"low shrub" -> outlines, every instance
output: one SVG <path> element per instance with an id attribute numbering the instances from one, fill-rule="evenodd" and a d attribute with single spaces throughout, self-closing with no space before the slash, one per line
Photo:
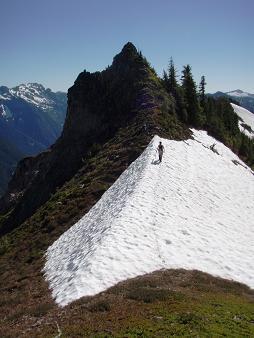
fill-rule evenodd
<path id="1" fill-rule="evenodd" d="M 89 305 L 88 310 L 91 312 L 105 312 L 110 311 L 110 304 L 109 302 L 105 300 L 100 300 L 102 301 L 97 301 L 96 303 Z"/>
<path id="2" fill-rule="evenodd" d="M 167 300 L 170 296 L 170 292 L 168 290 L 164 289 L 144 288 L 138 288 L 133 290 L 132 290 L 127 293 L 126 298 L 127 298 L 138 301 L 142 301 L 146 303 L 152 303 L 156 301 L 163 301 Z"/>
<path id="3" fill-rule="evenodd" d="M 50 303 L 41 303 L 43 304 L 39 304 L 33 308 L 29 310 L 29 314 L 35 317 L 41 317 L 45 315 L 52 309 L 54 305 Z"/>

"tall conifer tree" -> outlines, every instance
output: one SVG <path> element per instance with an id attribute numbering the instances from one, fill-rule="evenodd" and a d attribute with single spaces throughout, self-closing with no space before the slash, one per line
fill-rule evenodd
<path id="1" fill-rule="evenodd" d="M 168 91 L 169 85 L 169 81 L 168 76 L 165 70 L 163 70 L 163 79 L 164 85 L 167 91 Z"/>
<path id="2" fill-rule="evenodd" d="M 168 71 L 168 87 L 170 94 L 171 92 L 173 96 L 175 96 L 177 89 L 178 86 L 176 78 L 176 71 L 172 57 L 170 59 Z"/>
<path id="3" fill-rule="evenodd" d="M 190 65 L 186 65 L 183 70 L 182 73 L 182 87 L 183 89 L 186 106 L 188 117 L 188 123 L 196 127 L 200 127 L 202 124 L 202 119 L 201 112 L 198 100 L 196 85 L 193 79 L 193 78 Z"/>
<path id="4" fill-rule="evenodd" d="M 205 80 L 205 76 L 202 76 L 201 79 L 199 86 L 199 92 L 200 104 L 204 111 L 205 105 L 205 88 L 206 84 Z"/>
<path id="5" fill-rule="evenodd" d="M 167 75 L 164 71 L 164 73 L 163 77 L 165 85 L 167 92 L 173 96 L 175 100 L 176 106 L 176 112 L 182 122 L 186 123 L 187 121 L 187 114 L 184 100 L 183 91 L 177 81 L 177 72 L 174 65 L 173 58 L 171 57 L 169 62 L 168 73 Z"/>

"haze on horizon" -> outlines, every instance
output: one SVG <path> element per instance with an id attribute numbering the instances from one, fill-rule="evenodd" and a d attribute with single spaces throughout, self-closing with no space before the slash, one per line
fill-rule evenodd
<path id="1" fill-rule="evenodd" d="M 201 76 L 205 74 L 208 92 L 222 91 L 227 92 L 238 88 L 250 93 L 254 93 L 254 69 L 253 65 L 254 55 L 253 37 L 254 33 L 253 16 L 254 4 L 253 0 L 188 0 L 171 1 L 163 0 L 154 1 L 150 0 L 130 1 L 126 2 L 117 0 L 100 1 L 74 0 L 70 2 L 66 0 L 45 0 L 41 2 L 12 0 L 14 1 L 1 3 L 1 19 L 0 23 L 2 44 L 0 70 L 1 78 L 0 85 L 12 87 L 21 83 L 38 82 L 55 91 L 59 90 L 66 91 L 74 82 L 79 73 L 85 69 L 91 72 L 103 70 L 110 65 L 115 54 L 119 53 L 125 43 L 131 41 L 145 56 L 161 77 L 163 69 L 167 68 L 170 57 L 173 57 L 180 78 L 183 65 L 190 64 L 195 79 L 198 85 Z"/>

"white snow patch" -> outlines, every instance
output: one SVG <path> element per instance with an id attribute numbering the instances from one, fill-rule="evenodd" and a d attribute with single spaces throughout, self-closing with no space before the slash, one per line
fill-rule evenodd
<path id="1" fill-rule="evenodd" d="M 230 150 L 203 131 L 193 131 L 195 139 L 181 142 L 163 139 L 155 136 L 146 149 L 135 162 L 131 164 L 111 187 L 104 194 L 92 209 L 49 247 L 46 253 L 45 275 L 57 303 L 63 306 L 83 296 L 94 295 L 123 280 L 164 268 L 174 268 L 197 269 L 211 274 L 245 283 L 254 288 L 254 173 L 234 154 Z M 162 163 L 158 164 L 156 150 L 159 140 L 164 144 L 165 150 Z M 214 142 L 219 156 L 209 148 Z M 238 161 L 239 165 L 234 164 L 232 160 Z"/>
<path id="2" fill-rule="evenodd" d="M 6 96 L 0 95 L 0 99 L 5 100 L 9 100 L 12 99 L 8 96 Z"/>
<path id="3" fill-rule="evenodd" d="M 239 123 L 239 129 L 249 137 L 252 138 L 254 138 L 254 114 L 252 113 L 248 110 L 235 104 L 231 103 L 232 106 L 236 114 L 244 121 L 242 122 L 246 124 L 249 126 L 250 126 L 253 131 L 253 132 L 250 133 L 249 131 L 242 127 L 241 123 L 242 123 L 240 120 Z"/>
<path id="4" fill-rule="evenodd" d="M 239 97 L 248 97 L 253 96 L 253 95 L 246 92 L 240 91 L 233 91 L 225 93 L 230 96 Z"/>
<path id="5" fill-rule="evenodd" d="M 5 108 L 3 104 L 1 104 L 0 107 L 0 112 L 3 117 L 6 117 L 7 115 L 6 110 L 5 112 Z"/>

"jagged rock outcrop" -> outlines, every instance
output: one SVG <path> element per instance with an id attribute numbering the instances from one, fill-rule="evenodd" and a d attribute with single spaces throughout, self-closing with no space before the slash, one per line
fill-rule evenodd
<path id="1" fill-rule="evenodd" d="M 86 71 L 82 72 L 68 92 L 68 106 L 66 120 L 61 137 L 57 141 L 49 150 L 33 158 L 26 158 L 20 162 L 7 192 L 0 202 L 0 212 L 3 216 L 9 212 L 8 219 L 3 217 L 0 226 L 0 234 L 4 234 L 20 224 L 36 210 L 39 206 L 45 202 L 56 189 L 73 176 L 90 155 L 91 149 L 97 144 L 102 144 L 114 136 L 118 129 L 128 125 L 133 118 L 140 119 L 140 132 L 147 133 L 153 129 L 154 133 L 158 127 L 153 117 L 163 112 L 171 112 L 174 116 L 174 102 L 165 92 L 158 77 L 145 59 L 132 43 L 127 43 L 119 54 L 115 56 L 112 65 L 102 72 L 90 73 Z M 147 114 L 145 118 L 142 112 Z"/>

